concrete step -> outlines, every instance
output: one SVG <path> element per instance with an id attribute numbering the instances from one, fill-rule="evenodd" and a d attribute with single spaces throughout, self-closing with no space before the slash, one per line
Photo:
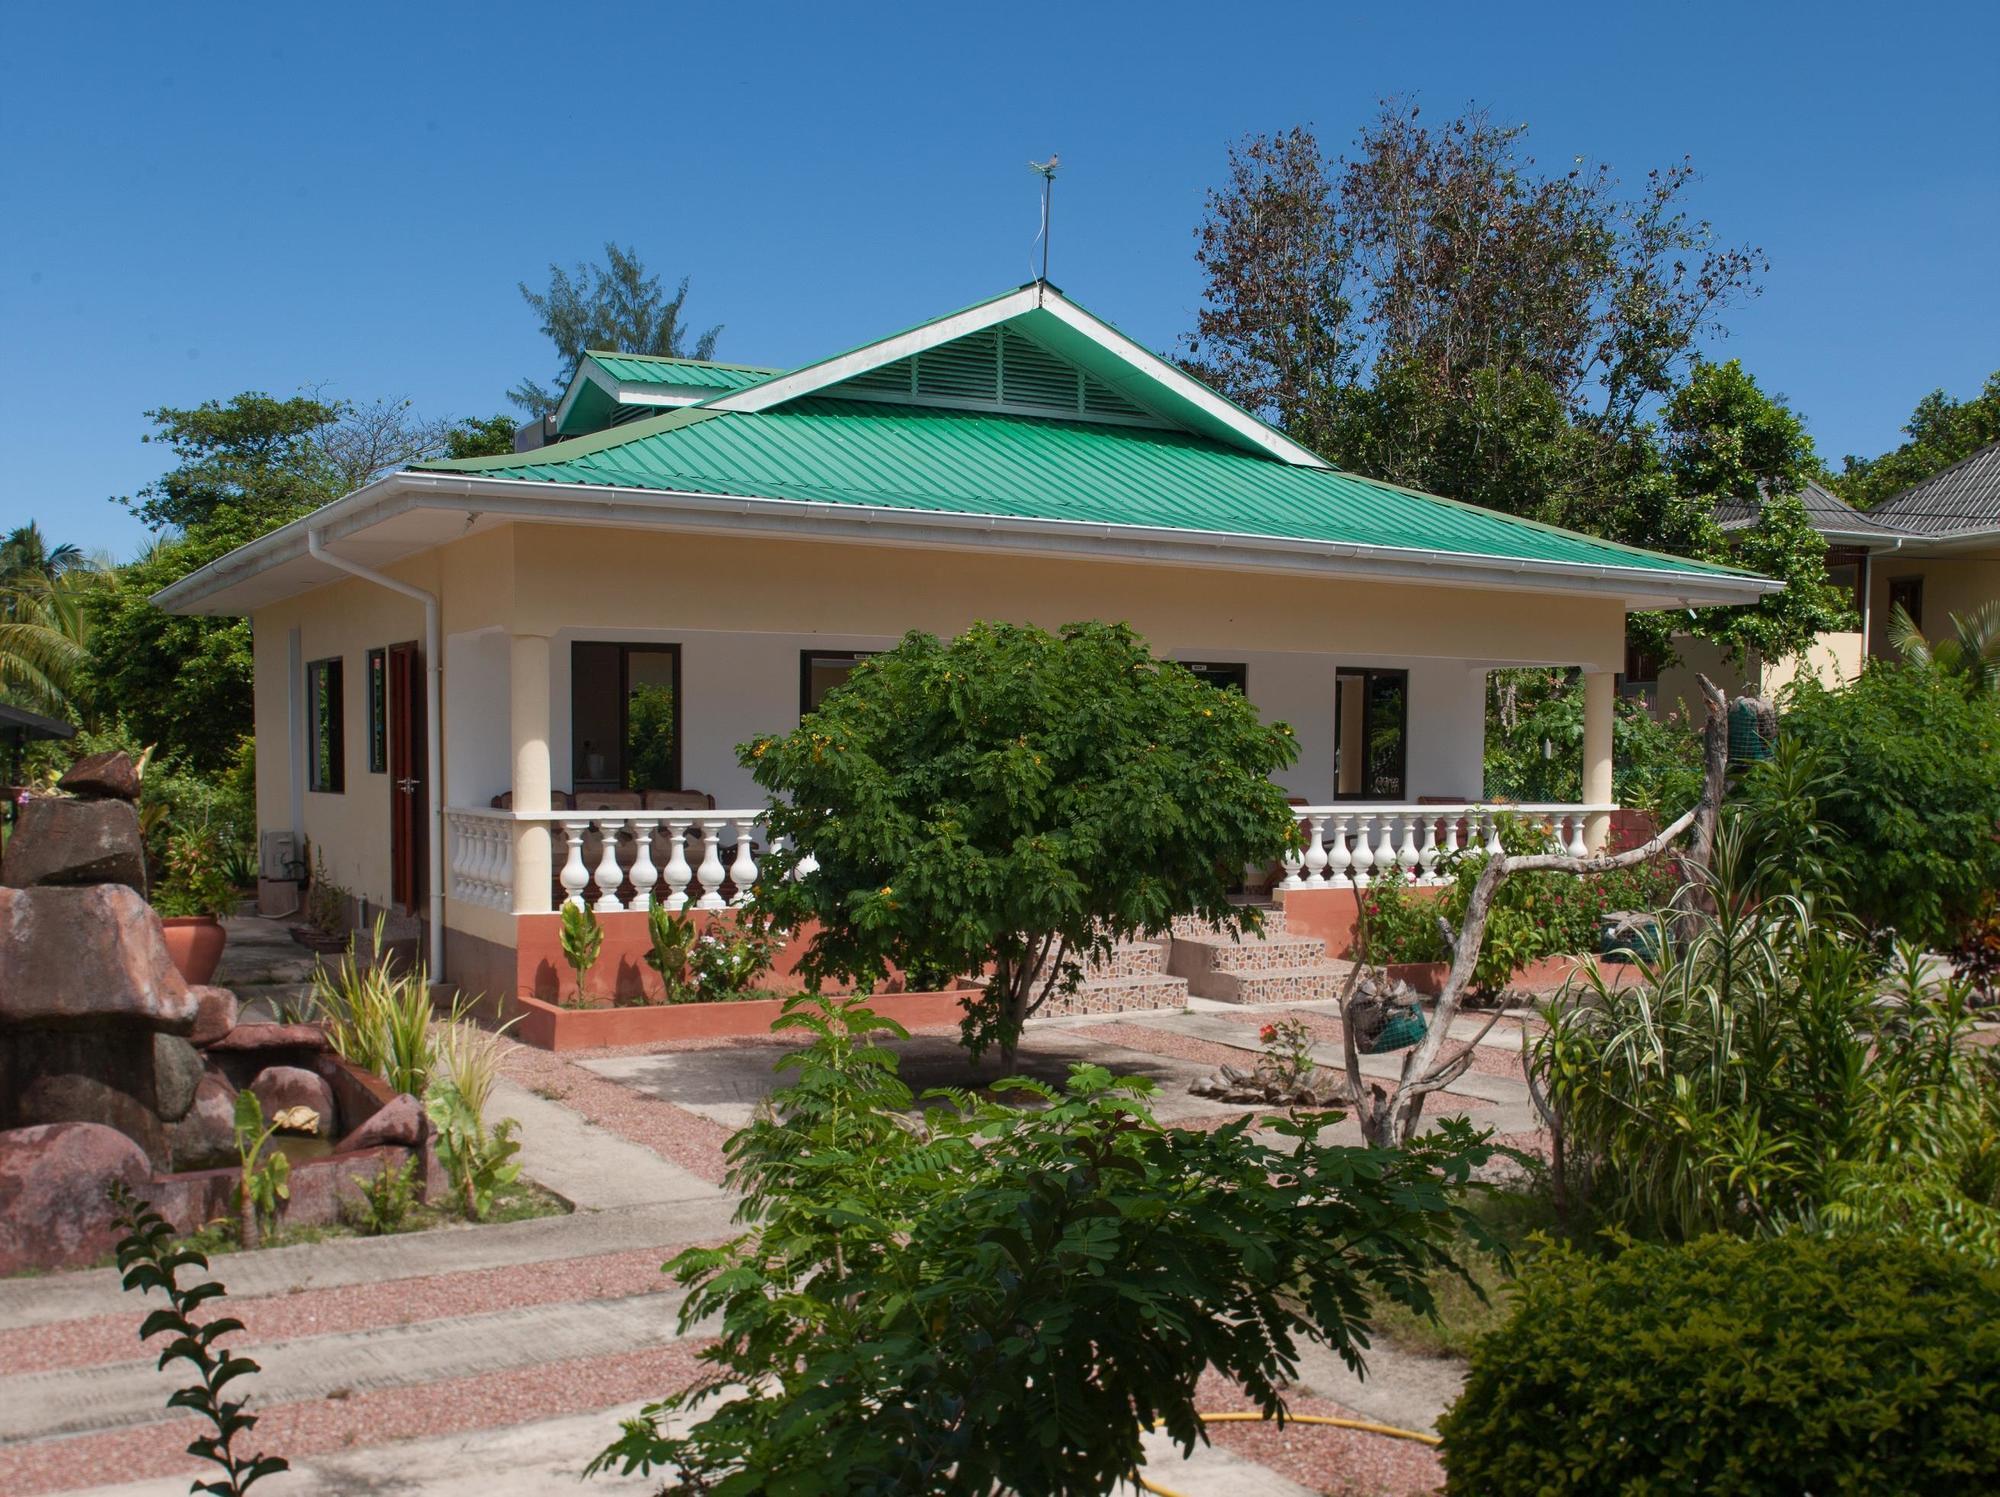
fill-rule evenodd
<path id="1" fill-rule="evenodd" d="M 1337 1000 L 1351 970 L 1351 963 L 1324 959 L 1313 963 L 1243 971 L 1210 971 L 1188 985 L 1191 994 L 1214 1001 L 1249 1005 Z"/>
<path id="2" fill-rule="evenodd" d="M 1167 943 L 1163 940 L 1122 942 L 1115 945 L 1109 958 L 1087 964 L 1085 975 L 1086 981 L 1132 977 L 1159 976 L 1167 970 Z"/>
<path id="3" fill-rule="evenodd" d="M 1281 935 L 1235 939 L 1227 935 L 1186 936 L 1174 939 L 1166 970 L 1194 981 L 1214 972 L 1249 972 L 1306 965 L 1326 959 L 1325 942 L 1319 938 Z"/>
<path id="4" fill-rule="evenodd" d="M 1071 994 L 1053 996 L 1036 1016 L 1047 1018 L 1072 1015 L 1104 1014 L 1168 1009 L 1185 1010 L 1190 985 L 1184 979 L 1156 974 L 1086 980 Z"/>

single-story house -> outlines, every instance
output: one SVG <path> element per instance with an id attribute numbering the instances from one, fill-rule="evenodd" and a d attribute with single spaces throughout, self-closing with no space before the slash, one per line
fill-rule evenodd
<path id="1" fill-rule="evenodd" d="M 791 371 L 601 353 L 584 358 L 557 412 L 508 456 L 410 465 L 240 548 L 158 594 L 166 610 L 250 616 L 254 632 L 259 817 L 272 896 L 290 903 L 307 844 L 336 882 L 429 922 L 435 966 L 461 986 L 504 991 L 547 956 L 557 900 L 586 898 L 612 922 L 641 921 L 648 900 L 708 909 L 742 896 L 755 872 L 762 801 L 734 748 L 757 733 L 790 729 L 860 659 L 916 629 L 950 636 L 974 621 L 1127 620 L 1155 647 L 1294 726 L 1303 752 L 1282 780 L 1311 836 L 1285 883 L 1349 886 L 1391 859 L 1421 877 L 1443 848 L 1480 833 L 1485 673 L 1521 665 L 1580 666 L 1586 679 L 1585 802 L 1537 812 L 1569 846 L 1600 840 L 1611 805 L 1612 703 L 1629 610 L 1748 603 L 1778 585 L 1742 571 L 1634 549 L 1342 472 L 1043 283 L 1037 282 Z"/>
<path id="2" fill-rule="evenodd" d="M 1824 633 L 1801 655 L 1777 662 L 1751 657 L 1731 666 L 1711 643 L 1691 637 L 1676 641 L 1682 662 L 1657 670 L 1636 659 L 1627 662 L 1624 691 L 1649 698 L 1659 712 L 1681 710 L 1698 699 L 1693 676 L 1702 671 L 1735 692 L 1770 696 L 1805 673 L 1831 686 L 1855 678 L 1868 658 L 1895 656 L 1889 621 L 1899 604 L 1932 639 L 1950 635 L 1950 615 L 1968 616 L 1989 601 L 2000 600 L 2000 441 L 1984 447 L 1869 511 L 1857 510 L 1820 485 L 1810 482 L 1801 497 L 1812 525 L 1826 541 L 1829 578 L 1852 593 L 1856 629 Z M 1719 510 L 1724 530 L 1740 530 L 1756 523 L 1762 506 L 1741 505 Z"/>

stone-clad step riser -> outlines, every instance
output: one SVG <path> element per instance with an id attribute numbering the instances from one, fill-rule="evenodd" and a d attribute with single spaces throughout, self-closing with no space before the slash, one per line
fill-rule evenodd
<path id="1" fill-rule="evenodd" d="M 1196 989 L 1200 996 L 1214 1001 L 1238 1004 L 1265 1004 L 1338 1000 L 1348 978 L 1349 963 L 1328 961 L 1302 967 L 1250 972 L 1212 972 Z"/>
<path id="2" fill-rule="evenodd" d="M 1165 941 L 1122 943 L 1114 947 L 1109 959 L 1088 964 L 1085 970 L 1085 980 L 1162 976 L 1167 970 L 1167 955 Z"/>
<path id="3" fill-rule="evenodd" d="M 1036 1017 L 1104 1014 L 1186 1008 L 1189 985 L 1182 979 L 1156 975 L 1110 979 L 1087 980 L 1072 994 L 1053 996 Z"/>
<path id="4" fill-rule="evenodd" d="M 1175 916 L 1170 923 L 1170 933 L 1174 938 L 1223 936 L 1226 940 L 1229 933 L 1219 928 L 1216 923 L 1194 915 Z M 1265 936 L 1279 936 L 1287 933 L 1285 911 L 1281 904 L 1255 906 L 1263 916 L 1261 934 Z"/>
<path id="5" fill-rule="evenodd" d="M 1167 971 L 1196 981 L 1209 973 L 1261 971 L 1304 966 L 1324 960 L 1327 955 L 1324 940 L 1304 937 L 1280 936 L 1274 938 L 1233 941 L 1225 937 L 1191 937 L 1176 939 L 1169 955 Z"/>

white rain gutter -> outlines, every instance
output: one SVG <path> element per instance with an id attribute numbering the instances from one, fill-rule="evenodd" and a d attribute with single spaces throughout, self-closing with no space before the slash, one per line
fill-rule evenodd
<path id="1" fill-rule="evenodd" d="M 433 983 L 444 981 L 444 869 L 441 736 L 441 688 L 440 607 L 437 595 L 325 550 L 319 529 L 307 527 L 307 547 L 310 557 L 369 582 L 419 601 L 424 608 L 426 729 L 427 867 L 430 921 L 428 975 Z"/>

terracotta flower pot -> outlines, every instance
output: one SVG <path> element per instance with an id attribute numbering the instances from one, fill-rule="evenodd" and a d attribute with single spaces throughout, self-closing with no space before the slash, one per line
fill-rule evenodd
<path id="1" fill-rule="evenodd" d="M 226 942 L 226 931 L 216 918 L 205 916 L 163 917 L 161 923 L 170 959 L 186 981 L 191 985 L 208 984 L 213 978 Z"/>

